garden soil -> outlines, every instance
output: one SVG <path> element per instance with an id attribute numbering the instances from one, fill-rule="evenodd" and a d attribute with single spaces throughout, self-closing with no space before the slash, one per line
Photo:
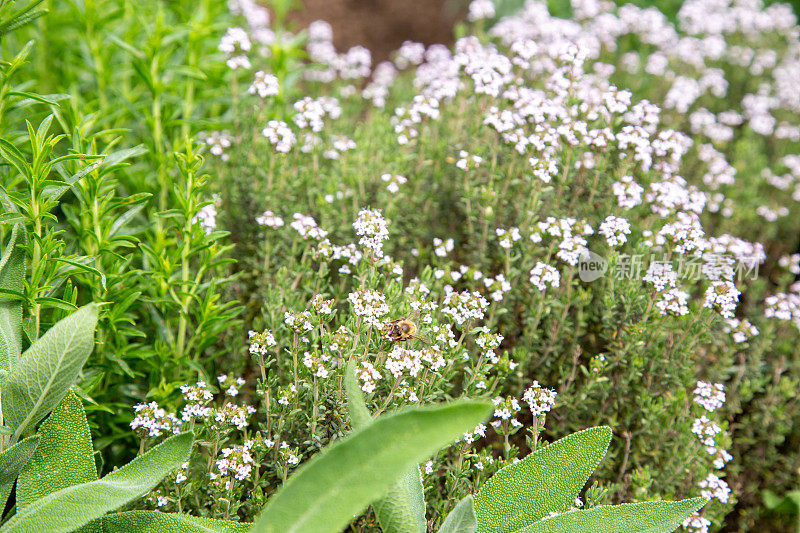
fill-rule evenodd
<path id="1" fill-rule="evenodd" d="M 455 22 L 463 18 L 465 2 L 454 0 L 302 0 L 303 8 L 291 16 L 291 21 L 303 28 L 313 21 L 321 19 L 330 23 L 333 27 L 335 47 L 341 52 L 355 45 L 364 46 L 372 51 L 374 64 L 386 59 L 406 40 L 421 42 L 427 45 L 438 43 L 449 45 L 453 42 L 453 29 Z"/>

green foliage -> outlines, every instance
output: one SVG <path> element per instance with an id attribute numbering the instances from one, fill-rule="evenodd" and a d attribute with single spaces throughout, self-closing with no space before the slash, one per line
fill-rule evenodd
<path id="1" fill-rule="evenodd" d="M 39 531 L 43 533 L 71 532 L 120 507 L 149 491 L 167 474 L 178 467 L 188 458 L 193 442 L 193 436 L 190 431 L 169 438 L 162 443 L 121 468 L 112 472 L 97 480 L 69 486 L 48 494 L 21 509 L 0 528 L 2 533 Z"/>
<path id="2" fill-rule="evenodd" d="M 38 435 L 32 435 L 13 445 L 0 453 L 0 505 L 4 507 L 17 477 L 34 454 L 40 439 Z"/>
<path id="3" fill-rule="evenodd" d="M 4 297 L 0 297 L 0 369 L 7 372 L 17 361 L 21 353 L 22 341 L 22 299 L 7 296 L 21 295 L 24 287 L 24 272 L 25 266 L 24 243 L 24 227 L 18 224 L 14 224 L 10 238 L 0 258 L 0 289 Z"/>
<path id="4" fill-rule="evenodd" d="M 474 499 L 471 494 L 462 499 L 447 516 L 438 531 L 438 533 L 476 533 L 478 526 L 477 519 L 474 508 Z"/>
<path id="5" fill-rule="evenodd" d="M 228 17 L 225 5 L 216 2 L 142 3 L 135 9 L 121 9 L 117 0 L 105 0 L 88 4 L 52 4 L 49 15 L 5 37 L 0 64 L 0 197 L 2 225 L 20 221 L 28 231 L 26 284 L 22 291 L 27 335 L 31 341 L 64 314 L 90 301 L 107 303 L 100 310 L 96 364 L 83 373 L 76 392 L 91 403 L 98 425 L 93 427 L 104 456 L 110 463 L 130 458 L 134 449 L 126 432 L 130 402 L 151 393 L 161 400 L 192 376 L 210 371 L 196 361 L 225 353 L 225 343 L 218 341 L 236 324 L 237 306 L 223 295 L 228 283 L 228 246 L 224 232 L 207 233 L 195 215 L 213 202 L 194 138 L 207 126 L 206 118 L 226 102 L 216 94 L 225 84 L 215 60 L 217 34 Z M 11 2 L 0 2 L 0 18 L 5 24 Z M 32 87 L 41 92 L 60 90 L 71 94 L 35 94 Z M 54 48 L 62 51 L 57 61 L 48 62 Z M 1 224 L 0 237 L 9 238 Z"/>
<path id="6" fill-rule="evenodd" d="M 8 378 L 2 383 L 0 390 L 2 397 L 2 413 L 6 424 L 14 430 L 12 441 L 16 441 L 22 435 L 29 431 L 61 402 L 92 351 L 94 344 L 94 334 L 99 308 L 94 304 L 89 304 L 58 322 L 24 352 L 18 362 L 10 370 Z"/>
<path id="7" fill-rule="evenodd" d="M 2 0 L 0 3 L 0 40 L 5 35 L 31 22 L 47 13 L 47 9 L 42 9 L 37 7 L 45 0 L 34 0 L 17 10 L 12 12 L 10 7 L 15 4 L 15 0 Z"/>
<path id="8" fill-rule="evenodd" d="M 98 476 L 94 458 L 90 433 L 84 410 L 80 400 L 73 392 L 69 392 L 59 405 L 41 425 L 37 433 L 41 440 L 34 454 L 18 477 L 16 492 L 16 506 L 19 511 L 49 494 L 68 487 L 96 480 Z"/>
<path id="9" fill-rule="evenodd" d="M 195 147 L 187 146 L 185 153 L 175 153 L 175 162 L 179 172 L 172 187 L 172 206 L 156 214 L 155 219 L 161 231 L 140 245 L 146 267 L 142 274 L 152 282 L 140 287 L 152 305 L 151 310 L 159 326 L 154 346 L 157 357 L 158 366 L 175 365 L 180 367 L 189 365 L 202 375 L 207 371 L 196 362 L 205 351 L 216 343 L 225 330 L 235 324 L 238 311 L 235 301 L 223 301 L 220 290 L 230 279 L 218 275 L 231 260 L 225 256 L 232 246 L 221 244 L 229 233 L 222 231 L 204 230 L 198 222 L 198 215 L 203 208 L 214 205 L 214 201 L 201 198 L 209 176 L 202 173 L 203 159 Z M 170 235 L 180 235 L 181 239 L 172 239 Z"/>
<path id="10" fill-rule="evenodd" d="M 798 531 L 800 531 L 800 490 L 791 491 L 780 497 L 773 492 L 767 489 L 762 492 L 762 496 L 765 506 L 769 511 L 777 514 L 786 516 L 795 521 Z"/>
<path id="11" fill-rule="evenodd" d="M 245 533 L 250 530 L 251 524 L 242 524 L 229 521 L 216 520 L 172 513 L 165 513 L 157 511 L 130 511 L 111 514 L 98 520 L 92 524 L 102 525 L 102 533 L 162 533 L 166 532 L 175 533 Z"/>
<path id="12" fill-rule="evenodd" d="M 694 498 L 676 502 L 669 501 L 645 502 L 612 506 L 599 506 L 591 509 L 573 511 L 544 519 L 518 531 L 518 533 L 571 533 L 587 531 L 594 533 L 671 533 L 679 527 L 683 520 L 708 502 L 706 498 Z"/>
<path id="13" fill-rule="evenodd" d="M 418 465 L 414 467 L 405 473 L 399 481 L 395 483 L 383 497 L 376 501 L 372 505 L 381 527 L 383 533 L 426 533 L 427 528 L 423 485 L 422 478 Z"/>
<path id="14" fill-rule="evenodd" d="M 385 493 L 400 476 L 414 465 L 486 418 L 489 413 L 489 406 L 481 402 L 462 401 L 448 405 L 422 408 L 409 408 L 397 413 L 378 418 L 371 424 L 355 431 L 349 436 L 333 444 L 307 462 L 270 500 L 252 529 L 253 533 L 337 532 L 351 520 L 352 516 Z"/>
<path id="15" fill-rule="evenodd" d="M 553 512 L 562 513 L 569 509 L 589 478 L 605 455 L 613 433 L 609 427 L 597 427 L 575 433 L 535 451 L 517 463 L 505 467 L 497 472 L 483 485 L 475 496 L 475 510 L 478 520 L 478 531 L 482 533 L 509 533 L 530 525 Z"/>

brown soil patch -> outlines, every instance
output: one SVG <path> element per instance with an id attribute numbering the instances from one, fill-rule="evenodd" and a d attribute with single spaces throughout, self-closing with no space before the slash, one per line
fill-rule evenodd
<path id="1" fill-rule="evenodd" d="M 327 20 L 333 27 L 335 47 L 341 52 L 355 45 L 365 46 L 373 52 L 373 65 L 385 59 L 406 40 L 421 42 L 427 45 L 438 43 L 449 45 L 453 42 L 453 25 L 462 18 L 466 2 L 462 0 L 303 0 L 303 9 L 293 14 L 290 20 L 302 27 L 317 19 Z"/>

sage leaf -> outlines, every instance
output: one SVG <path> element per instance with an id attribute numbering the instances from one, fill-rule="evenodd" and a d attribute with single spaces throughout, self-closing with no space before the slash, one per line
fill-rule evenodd
<path id="1" fill-rule="evenodd" d="M 21 509 L 0 528 L 0 533 L 69 533 L 120 507 L 150 491 L 167 475 L 188 459 L 193 443 L 193 433 L 185 432 L 169 438 L 121 468 L 110 473 L 98 480 L 67 487 L 47 495 Z"/>
<path id="2" fill-rule="evenodd" d="M 491 410 L 491 403 L 473 401 L 462 401 L 440 406 L 407 408 L 399 412 L 378 418 L 373 423 L 354 432 L 324 449 L 299 469 L 268 502 L 251 531 L 258 533 L 337 533 L 368 505 L 383 495 L 406 472 L 419 462 L 487 418 Z"/>
<path id="3" fill-rule="evenodd" d="M 0 454 L 0 509 L 4 508 L 13 487 L 14 482 L 17 478 L 19 474 L 34 454 L 40 439 L 38 435 L 33 435 L 19 442 L 13 446 L 7 449 Z"/>
<path id="4" fill-rule="evenodd" d="M 11 366 L 19 359 L 22 345 L 22 301 L 18 299 L 0 295 L 0 370 L 10 370 Z M 0 258 L 0 289 L 21 293 L 24 288 L 25 254 L 23 246 L 25 238 L 24 227 L 20 224 L 14 224 L 10 238 Z"/>
<path id="5" fill-rule="evenodd" d="M 414 465 L 408 472 L 389 489 L 385 496 L 372 504 L 381 527 L 383 533 L 426 533 L 427 528 L 425 503 L 421 475 L 418 466 Z M 373 419 L 365 403 L 362 392 L 357 382 L 355 374 L 356 358 L 352 358 L 348 364 L 345 379 L 345 385 L 348 409 L 353 427 L 358 428 L 372 423 Z"/>
<path id="6" fill-rule="evenodd" d="M 708 499 L 700 497 L 679 501 L 658 501 L 595 507 L 590 509 L 573 511 L 542 520 L 515 533 L 573 533 L 580 532 L 603 533 L 673 533 L 687 517 L 707 503 Z"/>
<path id="7" fill-rule="evenodd" d="M 90 432 L 85 413 L 80 400 L 73 391 L 69 391 L 60 404 L 40 426 L 38 434 L 41 438 L 39 445 L 31 460 L 23 469 L 18 478 L 16 492 L 16 504 L 18 511 L 49 494 L 70 486 L 93 481 L 98 478 Z"/>
<path id="8" fill-rule="evenodd" d="M 474 509 L 474 503 L 473 496 L 469 495 L 461 500 L 451 512 L 449 513 L 441 527 L 439 528 L 438 533 L 476 533 L 477 529 L 477 520 Z"/>
<path id="9" fill-rule="evenodd" d="M 246 533 L 253 524 L 203 518 L 182 514 L 153 511 L 139 510 L 112 514 L 97 520 L 91 524 L 101 524 L 103 533 L 162 533 L 166 532 L 175 533 Z"/>
<path id="10" fill-rule="evenodd" d="M 484 484 L 474 498 L 475 510 L 478 521 L 478 533 L 510 533 L 538 521 L 552 512 L 563 512 L 569 509 L 582 488 L 606 453 L 612 434 L 611 428 L 603 426 L 588 429 L 569 435 L 534 452 L 515 464 L 502 468 Z"/>
<path id="11" fill-rule="evenodd" d="M 98 310 L 96 304 L 88 304 L 58 322 L 28 348 L 11 370 L 6 380 L 2 385 L 2 411 L 6 424 L 15 430 L 13 439 L 17 440 L 27 430 L 31 429 L 59 404 L 75 380 L 93 348 L 94 331 L 97 322 Z"/>
<path id="12" fill-rule="evenodd" d="M 356 429 L 364 427 L 370 424 L 373 419 L 365 403 L 362 392 L 357 382 L 355 373 L 357 360 L 354 356 L 348 363 L 344 377 L 348 412 L 350 416 L 352 428 Z"/>
<path id="13" fill-rule="evenodd" d="M 426 515 L 426 509 L 421 474 L 416 464 L 410 470 L 406 472 L 400 480 L 396 482 L 382 498 L 372 504 L 383 533 L 426 533 L 427 528 Z"/>

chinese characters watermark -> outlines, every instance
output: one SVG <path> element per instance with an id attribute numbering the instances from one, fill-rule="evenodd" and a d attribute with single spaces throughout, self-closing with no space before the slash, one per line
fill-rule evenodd
<path id="1" fill-rule="evenodd" d="M 642 253 L 640 254 L 619 254 L 611 267 L 610 275 L 615 279 L 633 279 L 642 280 L 651 269 L 667 269 L 673 271 L 679 280 L 696 281 L 702 279 L 720 279 L 753 280 L 757 278 L 760 259 L 757 255 L 735 257 L 729 254 L 713 253 L 706 253 L 701 256 L 679 256 L 673 258 Z M 585 251 L 578 262 L 578 275 L 583 282 L 591 282 L 605 276 L 609 269 L 609 260 L 591 251 Z"/>

